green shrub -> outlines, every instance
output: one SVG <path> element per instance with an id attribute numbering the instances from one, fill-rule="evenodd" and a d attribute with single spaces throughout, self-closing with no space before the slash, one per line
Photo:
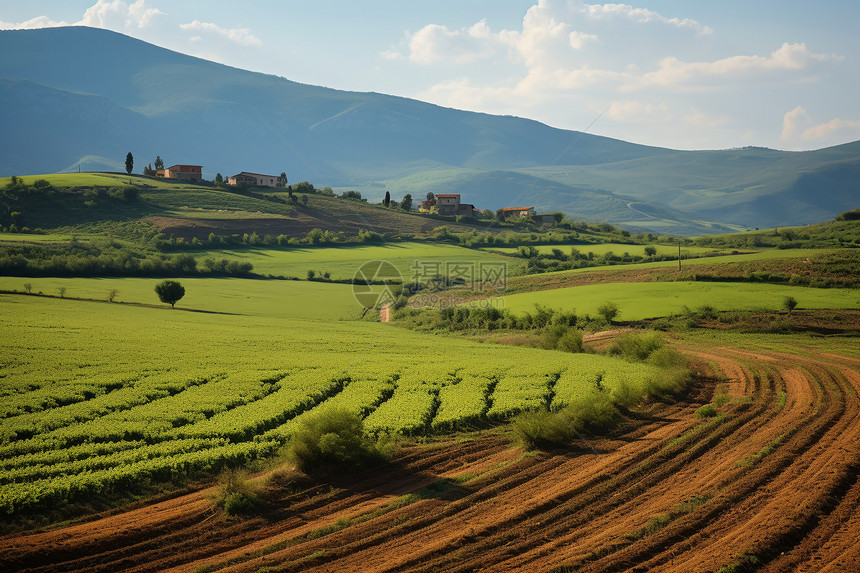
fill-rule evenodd
<path id="1" fill-rule="evenodd" d="M 557 323 L 545 326 L 541 334 L 541 344 L 543 348 L 550 349 L 556 349 L 568 352 L 582 352 L 583 348 L 582 343 L 583 337 L 582 332 L 564 323 Z"/>
<path id="2" fill-rule="evenodd" d="M 218 481 L 218 485 L 214 497 L 214 501 L 217 506 L 222 507 L 226 515 L 231 516 L 254 514 L 261 505 L 262 501 L 259 495 L 259 487 L 248 479 L 246 471 L 231 469 L 222 473 Z"/>
<path id="3" fill-rule="evenodd" d="M 583 352 L 583 335 L 581 331 L 569 328 L 558 340 L 556 348 L 566 352 L 578 353 Z"/>
<path id="4" fill-rule="evenodd" d="M 600 316 L 604 319 L 606 323 L 610 323 L 616 318 L 619 313 L 619 309 L 616 303 L 609 301 L 598 307 L 597 311 Z"/>
<path id="5" fill-rule="evenodd" d="M 301 471 L 312 471 L 321 469 L 346 466 L 357 467 L 385 461 L 391 453 L 387 445 L 365 434 L 362 421 L 358 415 L 345 409 L 329 408 L 309 416 L 303 421 L 290 439 L 287 452 L 289 458 Z"/>
<path id="6" fill-rule="evenodd" d="M 660 368 L 686 368 L 688 365 L 688 360 L 684 355 L 677 351 L 668 347 L 663 346 L 652 351 L 648 357 L 647 362 Z"/>
<path id="7" fill-rule="evenodd" d="M 648 332 L 641 334 L 629 333 L 619 336 L 610 347 L 608 351 L 609 355 L 617 355 L 632 361 L 645 361 L 653 353 L 664 346 L 663 337 L 658 332 Z"/>
<path id="8" fill-rule="evenodd" d="M 512 425 L 515 441 L 526 450 L 538 449 L 542 447 L 562 446 L 569 444 L 578 432 L 586 429 L 600 431 L 611 427 L 619 414 L 615 406 L 616 395 L 596 389 L 589 394 L 580 398 L 556 412 L 543 409 L 524 412 L 514 418 Z"/>
<path id="9" fill-rule="evenodd" d="M 534 410 L 521 413 L 514 418 L 512 426 L 516 442 L 526 450 L 531 450 L 546 446 L 561 445 L 570 441 L 574 431 L 562 415 L 545 410 Z"/>
<path id="10" fill-rule="evenodd" d="M 699 408 L 696 412 L 696 416 L 700 418 L 714 418 L 717 414 L 716 408 L 711 404 L 707 404 Z"/>
<path id="11" fill-rule="evenodd" d="M 598 390 L 594 390 L 586 396 L 579 399 L 565 407 L 559 413 L 577 431 L 587 428 L 595 430 L 601 430 L 611 427 L 619 415 L 610 393 Z"/>

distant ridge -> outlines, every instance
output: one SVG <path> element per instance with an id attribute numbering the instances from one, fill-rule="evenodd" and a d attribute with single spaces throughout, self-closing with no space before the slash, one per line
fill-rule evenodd
<path id="1" fill-rule="evenodd" d="M 461 193 L 480 208 L 496 208 L 527 202 L 542 211 L 559 210 L 584 219 L 602 219 L 632 228 L 693 234 L 739 227 L 760 227 L 817 222 L 859 205 L 860 142 L 802 153 L 756 148 L 688 152 L 645 146 L 580 132 L 556 129 L 528 119 L 460 111 L 400 97 L 343 91 L 300 84 L 283 78 L 242 70 L 180 54 L 108 30 L 80 27 L 37 29 L 0 31 L 0 53 L 16 55 L 0 59 L 0 118 L 5 132 L 0 144 L 0 176 L 46 173 L 68 170 L 121 170 L 126 152 L 133 152 L 137 173 L 158 154 L 169 163 L 203 164 L 206 178 L 248 171 L 287 173 L 291 183 L 307 179 L 317 185 L 352 188 L 377 201 L 387 190 L 395 197 L 450 191 Z"/>

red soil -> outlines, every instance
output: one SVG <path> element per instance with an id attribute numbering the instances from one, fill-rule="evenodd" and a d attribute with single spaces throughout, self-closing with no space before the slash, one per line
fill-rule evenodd
<path id="1" fill-rule="evenodd" d="M 610 437 L 575 443 L 572 449 L 525 456 L 495 432 L 470 441 L 451 439 L 436 444 L 407 446 L 388 468 L 335 479 L 299 493 L 271 489 L 270 504 L 261 517 L 229 520 L 212 508 L 207 490 L 54 530 L 0 537 L 0 571 L 191 571 L 206 565 L 217 571 L 254 572 L 265 566 L 274 571 L 550 571 L 554 569 L 585 571 L 715 571 L 728 564 L 756 561 L 756 571 L 860 571 L 860 371 L 856 360 L 829 354 L 800 357 L 771 352 L 756 354 L 721 347 L 700 355 L 701 369 L 713 368 L 712 376 L 697 382 L 686 400 L 673 404 L 653 404 L 625 423 L 623 430 Z M 474 475 L 463 483 L 452 482 L 415 502 L 386 505 L 441 478 Z M 721 418 L 700 420 L 695 409 L 711 400 L 718 386 L 736 399 L 720 407 Z M 657 516 L 667 516 L 663 525 L 645 529 Z M 698 495 L 698 506 L 678 507 Z M 776 443 L 771 454 L 762 456 L 762 448 Z"/>

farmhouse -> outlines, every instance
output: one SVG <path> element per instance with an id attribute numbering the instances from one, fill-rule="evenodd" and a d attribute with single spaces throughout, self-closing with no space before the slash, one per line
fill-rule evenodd
<path id="1" fill-rule="evenodd" d="M 175 179 L 183 179 L 193 181 L 198 181 L 202 180 L 202 166 L 196 165 L 190 165 L 178 164 L 156 171 L 156 177 L 159 177 Z"/>
<path id="2" fill-rule="evenodd" d="M 460 194 L 438 194 L 435 196 L 437 213 L 446 216 L 456 216 L 475 217 L 475 210 L 474 205 L 460 202 L 461 197 Z"/>
<path id="3" fill-rule="evenodd" d="M 497 210 L 496 214 L 499 219 L 502 219 L 510 217 L 521 217 L 534 216 L 535 212 L 534 207 L 509 207 Z"/>
<path id="4" fill-rule="evenodd" d="M 244 171 L 240 173 L 229 177 L 227 182 L 229 185 L 236 186 L 247 185 L 261 187 L 277 187 L 279 176 L 261 174 Z"/>

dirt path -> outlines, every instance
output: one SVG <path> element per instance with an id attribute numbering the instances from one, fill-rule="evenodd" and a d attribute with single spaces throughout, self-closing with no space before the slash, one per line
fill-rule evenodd
<path id="1" fill-rule="evenodd" d="M 860 571 L 860 372 L 858 361 L 830 354 L 793 356 L 772 352 L 751 353 L 726 347 L 696 352 L 713 374 L 696 385 L 685 402 L 653 405 L 616 436 L 576 444 L 572 450 L 524 455 L 496 433 L 473 440 L 409 446 L 388 469 L 355 475 L 299 493 L 282 493 L 261 518 L 228 520 L 211 508 L 206 490 L 54 531 L 0 538 L 0 569 L 7 571 L 210 571 L 255 572 L 266 566 L 272 571 L 670 571 L 715 571 L 729 564 L 754 565 L 757 571 Z M 715 418 L 699 419 L 694 412 L 718 390 L 730 396 Z M 465 481 L 443 481 L 464 475 Z"/>

